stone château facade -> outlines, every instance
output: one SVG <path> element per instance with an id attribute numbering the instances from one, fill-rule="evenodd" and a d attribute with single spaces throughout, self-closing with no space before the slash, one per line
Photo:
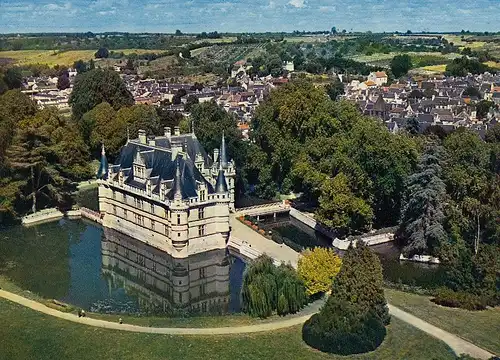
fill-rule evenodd
<path id="1" fill-rule="evenodd" d="M 207 154 L 193 133 L 181 135 L 177 126 L 172 134 L 170 128 L 165 128 L 164 136 L 147 138 L 145 131 L 139 130 L 139 139 L 128 139 L 121 151 L 116 164 L 108 166 L 103 148 L 99 178 L 99 204 L 103 226 L 130 236 L 169 253 L 173 258 L 185 258 L 196 253 L 225 248 L 229 237 L 229 213 L 234 207 L 234 195 L 235 171 L 234 163 L 228 159 L 224 135 L 222 135 L 221 150 L 214 150 L 214 160 Z"/>

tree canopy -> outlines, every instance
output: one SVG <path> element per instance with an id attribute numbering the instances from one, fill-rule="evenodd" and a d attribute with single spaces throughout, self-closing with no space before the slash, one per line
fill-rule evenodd
<path id="1" fill-rule="evenodd" d="M 74 117 L 78 120 L 88 111 L 92 109 L 97 105 L 103 102 L 107 102 L 116 110 L 122 107 L 133 105 L 134 101 L 132 94 L 126 88 L 124 83 L 116 72 L 109 70 L 94 69 L 80 74 L 76 77 L 73 90 L 69 99 L 69 103 L 72 107 Z"/>
<path id="2" fill-rule="evenodd" d="M 307 290 L 307 294 L 312 295 L 323 292 L 328 292 L 331 288 L 333 280 L 339 271 L 342 263 L 340 258 L 333 249 L 329 249 L 317 247 L 313 249 L 304 251 L 299 259 L 297 271 L 300 278 L 303 280 Z"/>
<path id="3" fill-rule="evenodd" d="M 323 89 L 314 87 L 310 82 L 298 80 L 272 91 L 267 101 L 260 105 L 252 122 L 252 139 L 256 142 L 250 146 L 246 169 L 248 174 L 254 174 L 248 181 L 256 185 L 257 195 L 272 197 L 278 192 L 286 194 L 291 191 L 302 192 L 314 202 L 319 200 L 317 215 L 330 226 L 337 226 L 345 233 L 361 231 L 371 227 L 373 221 L 378 226 L 394 225 L 394 215 L 400 212 L 400 200 L 404 187 L 404 181 L 416 164 L 417 150 L 415 141 L 407 136 L 390 134 L 386 127 L 374 119 L 362 116 L 354 106 L 345 102 L 333 102 L 326 96 Z"/>
<path id="4" fill-rule="evenodd" d="M 102 47 L 98 49 L 98 50 L 95 54 L 95 58 L 108 58 L 109 56 L 109 50 L 106 48 Z"/>
<path id="5" fill-rule="evenodd" d="M 391 70 L 395 77 L 398 78 L 402 76 L 407 74 L 408 72 L 412 67 L 412 62 L 411 58 L 408 54 L 404 54 L 402 55 L 396 55 L 391 61 L 391 65 L 390 63 Z"/>

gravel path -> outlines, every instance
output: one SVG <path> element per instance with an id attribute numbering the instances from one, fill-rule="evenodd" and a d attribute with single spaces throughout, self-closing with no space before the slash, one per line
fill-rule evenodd
<path id="1" fill-rule="evenodd" d="M 57 310 L 50 308 L 40 303 L 0 289 L 0 297 L 48 315 L 78 323 L 102 328 L 134 332 L 176 335 L 208 335 L 245 334 L 276 330 L 298 325 L 303 324 L 313 314 L 318 312 L 324 301 L 317 301 L 311 304 L 307 307 L 299 314 L 267 323 L 232 327 L 204 328 L 170 328 L 148 327 L 127 324 L 123 324 L 84 317 L 79 317 L 74 314 L 61 312 Z M 428 323 L 398 308 L 389 304 L 389 308 L 391 315 L 443 341 L 457 354 L 467 354 L 477 359 L 489 359 L 495 355 L 467 341 Z"/>

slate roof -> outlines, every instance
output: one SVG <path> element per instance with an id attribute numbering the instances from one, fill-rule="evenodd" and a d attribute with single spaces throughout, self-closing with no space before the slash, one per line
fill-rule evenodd
<path id="1" fill-rule="evenodd" d="M 183 199 L 197 196 L 197 191 L 198 184 L 205 184 L 208 189 L 208 193 L 214 193 L 214 188 L 203 176 L 195 165 L 190 155 L 186 158 L 179 155 L 175 158 L 172 158 L 172 152 L 167 138 L 156 138 L 156 142 L 155 146 L 151 146 L 139 143 L 137 140 L 129 141 L 122 149 L 116 164 L 112 167 L 110 176 L 116 176 L 122 168 L 125 179 L 125 184 L 144 190 L 146 187 L 146 181 L 134 176 L 133 164 L 138 154 L 146 169 L 146 176 L 151 182 L 152 192 L 159 195 L 161 183 L 165 183 L 167 187 L 167 199 L 173 199 L 176 192 L 180 193 Z M 191 138 L 191 140 L 201 148 L 198 142 Z M 188 138 L 189 134 L 183 138 Z M 179 138 L 183 136 L 178 136 L 174 138 Z M 191 149 L 193 153 L 196 150 Z M 204 155 L 208 157 L 204 151 Z"/>

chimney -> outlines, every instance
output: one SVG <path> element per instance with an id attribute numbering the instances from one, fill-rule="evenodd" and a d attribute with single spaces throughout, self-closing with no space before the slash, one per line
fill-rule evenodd
<path id="1" fill-rule="evenodd" d="M 174 127 L 174 134 L 175 136 L 179 136 L 180 134 L 180 130 L 179 126 L 175 126 L 177 127 Z"/>
<path id="2" fill-rule="evenodd" d="M 146 131 L 144 130 L 138 130 L 139 138 L 140 143 L 145 144 L 147 143 L 146 135 Z"/>
<path id="3" fill-rule="evenodd" d="M 165 137 L 170 138 L 171 136 L 171 128 L 169 127 L 165 127 L 164 129 L 164 133 Z"/>
<path id="4" fill-rule="evenodd" d="M 214 162 L 218 161 L 219 153 L 219 149 L 214 149 L 214 154 L 213 152 L 214 157 L 213 160 Z"/>

